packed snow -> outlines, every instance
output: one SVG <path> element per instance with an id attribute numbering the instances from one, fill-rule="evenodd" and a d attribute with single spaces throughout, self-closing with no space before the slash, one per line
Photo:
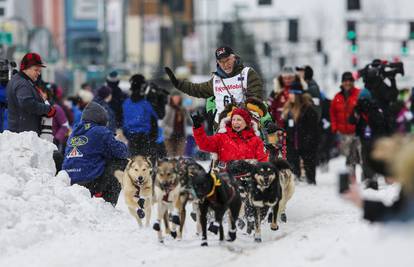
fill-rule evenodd
<path id="1" fill-rule="evenodd" d="M 263 228 L 263 242 L 259 244 L 253 242 L 253 237 L 245 234 L 242 230 L 238 230 L 238 239 L 233 243 L 219 243 L 217 236 L 209 235 L 209 247 L 200 247 L 200 239 L 195 233 L 195 224 L 189 216 L 186 221 L 183 240 L 179 241 L 167 239 L 163 245 L 157 242 L 156 233 L 150 228 L 139 228 L 134 218 L 128 213 L 122 195 L 116 208 L 100 199 L 90 198 L 89 192 L 85 188 L 78 186 L 70 186 L 69 177 L 62 171 L 56 177 L 52 156 L 55 147 L 47 142 L 38 138 L 34 133 L 24 133 L 18 134 L 7 132 L 0 135 L 0 266 L 178 266 L 348 266 L 395 266 L 404 267 L 413 266 L 414 229 L 413 225 L 373 225 L 361 220 L 360 211 L 344 201 L 337 194 L 336 172 L 344 165 L 343 157 L 330 162 L 330 171 L 326 173 L 317 172 L 318 186 L 311 186 L 301 183 L 296 184 L 296 191 L 287 208 L 288 222 L 280 224 L 280 229 L 273 233 L 266 224 Z M 191 205 L 186 210 L 191 211 Z"/>

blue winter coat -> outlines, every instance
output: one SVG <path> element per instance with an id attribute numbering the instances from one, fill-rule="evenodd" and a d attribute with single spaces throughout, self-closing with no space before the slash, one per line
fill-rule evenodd
<path id="1" fill-rule="evenodd" d="M 0 85 L 0 133 L 7 129 L 7 104 L 6 87 L 1 84 Z"/>
<path id="2" fill-rule="evenodd" d="M 129 98 L 124 101 L 123 106 L 123 129 L 124 133 L 127 138 L 131 136 L 131 134 L 139 133 L 150 134 L 151 132 L 151 122 L 153 119 L 157 120 L 158 118 L 156 113 L 151 105 L 147 100 L 143 99 L 136 102 L 132 102 L 130 98 Z"/>
<path id="3" fill-rule="evenodd" d="M 107 127 L 91 122 L 87 122 L 81 121 L 78 126 L 76 126 L 68 140 L 63 164 L 63 168 L 69 175 L 71 179 L 71 183 L 89 182 L 101 176 L 104 171 L 106 162 L 114 158 L 124 159 L 128 156 L 127 148 L 125 144 L 115 139 L 113 134 Z"/>

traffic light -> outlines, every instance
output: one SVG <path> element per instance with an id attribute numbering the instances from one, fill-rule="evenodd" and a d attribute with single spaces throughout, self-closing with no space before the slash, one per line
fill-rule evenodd
<path id="1" fill-rule="evenodd" d="M 352 40 L 357 39 L 356 22 L 357 21 L 347 21 L 347 30 L 346 35 L 348 40 Z"/>
<path id="2" fill-rule="evenodd" d="M 405 39 L 403 42 L 402 40 L 401 47 L 401 53 L 403 56 L 407 56 L 409 52 L 408 45 L 407 41 Z"/>
<path id="3" fill-rule="evenodd" d="M 411 21 L 409 24 L 409 39 L 414 39 L 414 21 Z"/>
<path id="4" fill-rule="evenodd" d="M 352 55 L 351 61 L 352 63 L 352 65 L 355 69 L 358 65 L 358 57 L 357 59 L 356 55 Z"/>
<path id="5" fill-rule="evenodd" d="M 351 52 L 353 53 L 357 53 L 358 51 L 358 45 L 356 39 L 352 39 L 354 40 L 351 40 Z"/>
<path id="6" fill-rule="evenodd" d="M 293 43 L 297 43 L 298 41 L 298 19 L 289 19 L 288 22 L 288 41 Z"/>
<path id="7" fill-rule="evenodd" d="M 323 49 L 322 41 L 321 39 L 317 39 L 316 42 L 316 49 L 317 53 L 322 53 Z"/>

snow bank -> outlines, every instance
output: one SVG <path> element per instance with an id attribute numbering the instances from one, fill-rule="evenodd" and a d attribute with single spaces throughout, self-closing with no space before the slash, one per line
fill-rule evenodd
<path id="1" fill-rule="evenodd" d="M 337 194 L 336 173 L 345 163 L 343 157 L 330 162 L 331 172 L 317 174 L 318 186 L 298 184 L 294 196 L 288 204 L 288 223 L 280 225 L 280 230 L 276 232 L 270 231 L 268 226 L 263 227 L 263 243 L 255 244 L 251 236 L 244 235 L 242 231 L 238 232 L 238 239 L 233 243 L 220 244 L 215 236 L 209 236 L 209 248 L 200 247 L 200 237 L 195 235 L 195 224 L 191 219 L 187 218 L 182 242 L 168 238 L 163 246 L 157 242 L 155 231 L 150 228 L 139 229 L 134 219 L 127 213 L 122 194 L 117 209 L 99 199 L 91 199 L 87 190 L 78 186 L 69 186 L 69 179 L 64 171 L 55 177 L 52 156 L 54 146 L 29 133 L 16 134 L 6 133 L 0 135 L 0 266 L 92 266 L 178 266 L 182 267 L 193 266 L 284 266 L 347 267 L 351 266 L 400 267 L 413 267 L 414 257 L 411 251 L 414 246 L 414 228 L 412 224 L 382 226 L 369 224 L 362 221 L 360 211 L 343 200 Z"/>
<path id="2" fill-rule="evenodd" d="M 74 232 L 80 229 L 92 229 L 101 223 L 111 223 L 111 216 L 118 212 L 110 205 L 99 199 L 91 199 L 88 189 L 78 186 L 70 186 L 70 181 L 65 171 L 61 172 L 55 177 L 55 166 L 53 160 L 53 151 L 57 148 L 52 144 L 39 138 L 35 133 L 27 132 L 18 134 L 9 132 L 0 133 L 0 256 L 10 250 L 26 248 L 35 243 L 50 239 L 58 234 Z"/>

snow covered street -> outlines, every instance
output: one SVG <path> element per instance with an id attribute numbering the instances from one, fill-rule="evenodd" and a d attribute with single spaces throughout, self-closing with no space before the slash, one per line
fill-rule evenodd
<path id="1" fill-rule="evenodd" d="M 179 241 L 168 239 L 162 244 L 157 243 L 156 234 L 151 228 L 139 229 L 135 221 L 128 213 L 122 197 L 116 209 L 99 199 L 90 199 L 87 190 L 77 186 L 70 187 L 68 178 L 64 173 L 53 178 L 53 161 L 44 157 L 53 148 L 29 133 L 17 134 L 6 133 L 0 135 L 0 155 L 2 159 L 0 166 L 0 266 L 191 266 L 385 266 L 413 266 L 414 258 L 412 251 L 414 243 L 414 225 L 396 226 L 387 226 L 371 225 L 361 220 L 361 213 L 337 195 L 337 172 L 345 162 L 342 158 L 334 160 L 330 163 L 330 172 L 317 174 L 317 186 L 297 184 L 295 193 L 287 208 L 288 224 L 281 223 L 278 232 L 272 232 L 267 224 L 263 227 L 263 242 L 259 244 L 253 242 L 253 238 L 238 230 L 238 239 L 233 243 L 219 243 L 216 236 L 209 235 L 209 247 L 200 247 L 200 238 L 195 235 L 195 224 L 188 215 L 183 240 Z"/>

